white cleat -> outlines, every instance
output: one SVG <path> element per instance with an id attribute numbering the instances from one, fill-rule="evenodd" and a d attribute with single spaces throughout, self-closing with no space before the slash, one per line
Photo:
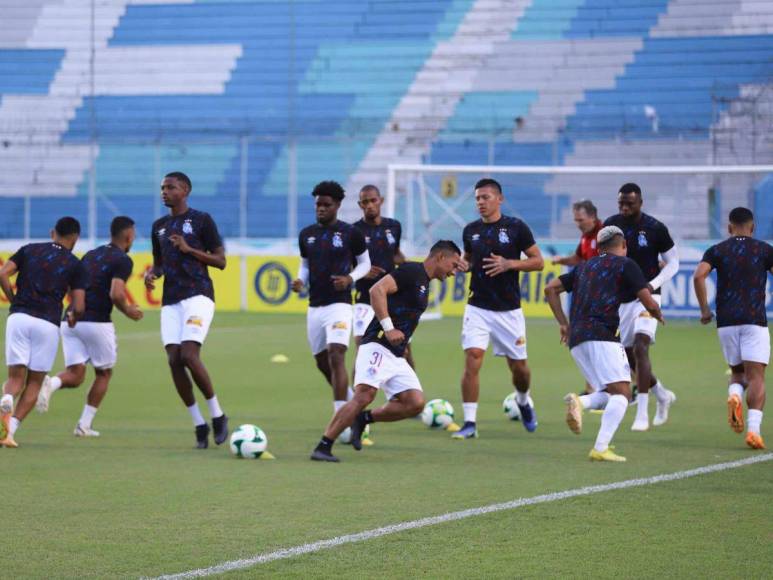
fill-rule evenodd
<path id="1" fill-rule="evenodd" d="M 51 386 L 51 377 L 46 374 L 41 386 L 36 404 L 36 411 L 39 413 L 46 413 L 49 408 L 49 404 L 52 393 Z"/>
<path id="2" fill-rule="evenodd" d="M 631 427 L 631 431 L 642 432 L 649 430 L 649 422 L 647 418 L 642 420 L 636 419 Z"/>
<path id="3" fill-rule="evenodd" d="M 86 428 L 82 427 L 80 423 L 78 423 L 75 428 L 73 434 L 77 437 L 99 437 L 100 433 L 90 428 Z"/>
<path id="4" fill-rule="evenodd" d="M 8 414 L 13 412 L 13 405 L 14 403 L 13 396 L 9 394 L 4 394 L 0 400 L 0 413 Z"/>
<path id="5" fill-rule="evenodd" d="M 653 421 L 653 426 L 660 426 L 664 424 L 668 421 L 670 407 L 677 399 L 676 395 L 671 390 L 664 389 L 668 395 L 666 401 L 662 402 L 658 399 L 656 406 L 656 412 Z"/>

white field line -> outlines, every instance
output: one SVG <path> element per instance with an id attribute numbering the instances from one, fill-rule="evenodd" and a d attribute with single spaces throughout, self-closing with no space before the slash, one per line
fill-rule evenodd
<path id="1" fill-rule="evenodd" d="M 773 460 L 773 453 L 766 453 L 740 460 L 706 466 L 688 470 L 642 478 L 633 479 L 612 483 L 596 485 L 493 504 L 400 523 L 356 533 L 341 536 L 257 555 L 251 558 L 229 561 L 207 568 L 202 568 L 180 573 L 160 576 L 152 580 L 178 580 L 203 577 L 244 569 L 272 561 L 291 558 L 347 544 L 361 542 L 401 532 L 445 523 L 497 512 L 511 510 L 521 507 L 624 489 L 680 480 L 733 469 L 754 464 Z"/>

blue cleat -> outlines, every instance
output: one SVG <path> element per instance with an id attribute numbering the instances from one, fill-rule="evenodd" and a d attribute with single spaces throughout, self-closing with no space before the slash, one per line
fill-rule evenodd
<path id="1" fill-rule="evenodd" d="M 535 409 L 529 404 L 523 405 L 517 404 L 518 407 L 521 414 L 521 419 L 524 426 L 527 431 L 531 433 L 535 431 L 538 425 L 537 417 Z"/>
<path id="2" fill-rule="evenodd" d="M 478 435 L 475 422 L 471 422 L 467 421 L 469 422 L 465 422 L 461 429 L 451 434 L 452 439 L 463 440 L 461 439 L 476 438 L 479 436 Z"/>

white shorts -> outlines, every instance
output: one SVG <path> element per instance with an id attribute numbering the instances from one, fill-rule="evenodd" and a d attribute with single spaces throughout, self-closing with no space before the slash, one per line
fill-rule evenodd
<path id="1" fill-rule="evenodd" d="M 768 327 L 753 325 L 737 325 L 718 328 L 718 333 L 723 353 L 728 365 L 733 366 L 740 365 L 743 361 L 760 363 L 768 365 L 770 357 L 770 336 Z"/>
<path id="2" fill-rule="evenodd" d="M 5 349 L 6 365 L 23 365 L 32 371 L 48 373 L 53 367 L 57 355 L 59 340 L 59 327 L 45 320 L 22 313 L 13 313 L 8 316 L 6 326 L 6 340 Z"/>
<path id="3" fill-rule="evenodd" d="M 366 330 L 372 321 L 375 315 L 373 308 L 368 304 L 356 303 L 353 308 L 354 337 L 359 337 L 363 336 Z"/>
<path id="4" fill-rule="evenodd" d="M 404 391 L 413 390 L 422 391 L 418 377 L 405 358 L 396 356 L 381 344 L 374 342 L 370 342 L 360 346 L 356 359 L 354 385 L 362 384 L 372 386 L 383 391 L 388 401 Z"/>
<path id="5" fill-rule="evenodd" d="M 117 346 L 115 330 L 112 322 L 78 322 L 74 328 L 70 328 L 65 321 L 60 324 L 65 365 L 67 367 L 82 364 L 89 362 L 97 369 L 110 369 L 114 367 L 117 359 Z"/>
<path id="6" fill-rule="evenodd" d="M 628 359 L 624 348 L 621 343 L 605 341 L 586 341 L 571 349 L 571 354 L 586 380 L 596 392 L 606 390 L 608 384 L 620 382 L 631 382 L 631 373 Z"/>
<path id="7" fill-rule="evenodd" d="M 181 344 L 186 341 L 196 342 L 200 344 L 204 343 L 214 316 L 215 304 L 211 299 L 202 295 L 197 295 L 174 304 L 163 306 L 161 310 L 161 336 L 164 346 L 172 344 Z"/>
<path id="8" fill-rule="evenodd" d="M 480 308 L 467 304 L 464 311 L 462 334 L 462 345 L 463 349 L 477 348 L 485 351 L 491 339 L 494 356 L 504 356 L 514 360 L 527 360 L 525 320 L 522 309 L 507 311 L 493 311 Z"/>
<path id="9" fill-rule="evenodd" d="M 636 300 L 626 303 L 620 305 L 619 309 L 620 327 L 620 341 L 625 348 L 629 348 L 633 347 L 636 334 L 643 334 L 649 337 L 651 341 L 654 345 L 658 321 L 650 315 L 650 314 L 637 298 Z M 658 293 L 651 296 L 660 305 L 661 303 L 661 297 Z"/>
<path id="10" fill-rule="evenodd" d="M 326 350 L 328 344 L 340 344 L 348 347 L 352 324 L 352 305 L 344 303 L 335 303 L 330 305 L 315 307 L 309 307 L 307 314 L 307 337 L 313 356 Z"/>

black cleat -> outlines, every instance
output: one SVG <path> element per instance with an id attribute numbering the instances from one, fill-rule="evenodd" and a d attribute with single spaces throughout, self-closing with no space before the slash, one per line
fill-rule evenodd
<path id="1" fill-rule="evenodd" d="M 350 442 L 353 448 L 358 451 L 362 449 L 362 437 L 364 430 L 367 425 L 366 416 L 365 412 L 360 412 L 355 418 L 351 426 L 351 438 Z"/>
<path id="2" fill-rule="evenodd" d="M 209 426 L 205 423 L 195 426 L 196 446 L 197 449 L 204 449 L 208 448 L 208 437 L 210 430 Z"/>
<path id="3" fill-rule="evenodd" d="M 340 459 L 332 454 L 330 451 L 318 449 L 315 449 L 312 453 L 310 457 L 311 460 L 315 461 L 336 462 L 340 462 Z"/>
<path id="4" fill-rule="evenodd" d="M 228 430 L 228 417 L 224 414 L 219 417 L 213 418 L 212 423 L 214 434 L 214 440 L 217 445 L 221 444 L 227 439 L 229 431 Z"/>

